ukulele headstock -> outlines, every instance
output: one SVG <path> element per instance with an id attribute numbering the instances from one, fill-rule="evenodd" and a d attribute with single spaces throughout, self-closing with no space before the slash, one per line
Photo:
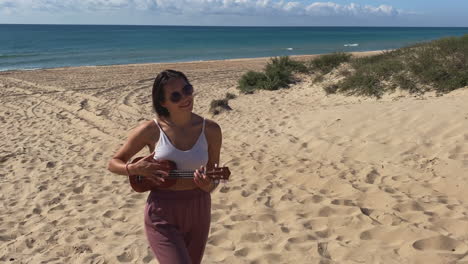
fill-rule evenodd
<path id="1" fill-rule="evenodd" d="M 216 167 L 218 168 L 213 168 L 205 174 L 209 177 L 214 180 L 229 180 L 231 173 L 228 167 Z"/>

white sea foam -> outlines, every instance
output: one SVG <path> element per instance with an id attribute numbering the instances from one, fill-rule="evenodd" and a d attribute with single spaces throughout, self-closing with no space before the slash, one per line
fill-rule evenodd
<path id="1" fill-rule="evenodd" d="M 44 69 L 42 68 L 0 68 L 0 72 L 15 71 L 31 71 Z"/>
<path id="2" fill-rule="evenodd" d="M 293 50 L 293 48 L 285 48 L 288 50 Z"/>
<path id="3" fill-rule="evenodd" d="M 357 43 L 353 43 L 355 44 L 344 44 L 345 47 L 355 47 L 360 45 Z"/>

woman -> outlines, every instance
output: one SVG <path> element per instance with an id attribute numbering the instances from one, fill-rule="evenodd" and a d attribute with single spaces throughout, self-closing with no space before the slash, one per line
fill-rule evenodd
<path id="1" fill-rule="evenodd" d="M 131 164 L 127 162 L 146 145 L 154 155 L 154 159 L 163 159 L 175 162 L 178 170 L 194 170 L 194 179 L 178 179 L 174 185 L 166 188 L 159 188 L 150 192 L 145 208 L 145 229 L 148 241 L 158 261 L 163 264 L 186 263 L 201 263 L 210 227 L 211 198 L 210 193 L 216 188 L 217 184 L 204 174 L 205 168 L 209 170 L 215 168 L 219 162 L 222 139 L 221 127 L 213 121 L 207 120 L 196 114 L 192 113 L 194 99 L 192 86 L 185 75 L 181 72 L 170 70 L 166 70 L 158 74 L 154 82 L 152 92 L 153 107 L 157 114 L 156 119 L 145 122 L 132 131 L 125 143 L 110 161 L 108 167 L 111 172 L 122 175 L 141 175 L 156 184 L 162 183 L 168 174 L 161 165 L 143 160 Z"/>

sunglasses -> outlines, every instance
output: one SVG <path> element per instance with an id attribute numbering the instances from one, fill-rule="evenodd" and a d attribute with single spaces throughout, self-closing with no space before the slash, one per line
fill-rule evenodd
<path id="1" fill-rule="evenodd" d="M 176 103 L 180 102 L 183 96 L 182 95 L 180 92 L 176 91 L 177 92 L 172 92 L 169 99 L 172 103 Z M 186 84 L 182 89 L 182 93 L 186 96 L 192 96 L 193 92 L 193 86 L 189 84 Z"/>

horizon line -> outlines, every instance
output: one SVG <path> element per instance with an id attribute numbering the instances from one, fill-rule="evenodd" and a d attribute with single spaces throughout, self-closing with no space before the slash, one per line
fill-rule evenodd
<path id="1" fill-rule="evenodd" d="M 249 26 L 243 25 L 245 26 L 237 25 L 222 25 L 224 26 L 216 25 L 168 25 L 158 24 L 160 25 L 154 24 L 72 24 L 74 23 L 67 24 L 37 23 L 33 24 L 25 23 L 0 23 L 0 25 L 51 25 L 62 26 L 60 25 L 67 26 L 157 26 L 180 27 L 345 27 L 376 28 L 386 28 L 384 27 L 391 28 L 468 28 L 468 26 L 349 26 L 345 25 L 333 26 L 299 26 L 301 25 L 293 26 L 280 26 L 276 25 L 268 26 L 263 25 L 261 26 L 247 25 Z"/>

